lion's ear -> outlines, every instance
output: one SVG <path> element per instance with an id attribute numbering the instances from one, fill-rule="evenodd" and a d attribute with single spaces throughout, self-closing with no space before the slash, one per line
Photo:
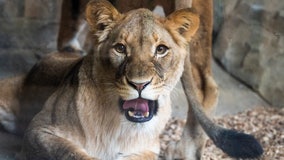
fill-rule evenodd
<path id="1" fill-rule="evenodd" d="M 182 9 L 174 12 L 167 17 L 166 24 L 168 28 L 176 33 L 177 33 L 184 37 L 188 43 L 190 41 L 192 36 L 195 34 L 198 29 L 199 25 L 199 16 L 193 13 L 188 9 Z"/>
<path id="2" fill-rule="evenodd" d="M 113 28 L 117 21 L 120 19 L 121 15 L 112 5 L 111 3 L 105 0 L 93 0 L 88 3 L 88 4 L 86 8 L 86 19 L 90 27 L 91 32 L 96 36 L 98 42 L 100 42 L 104 41 L 107 37 L 109 33 Z"/>

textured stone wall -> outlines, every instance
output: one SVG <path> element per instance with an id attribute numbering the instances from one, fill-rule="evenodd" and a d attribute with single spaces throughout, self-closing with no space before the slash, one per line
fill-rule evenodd
<path id="1" fill-rule="evenodd" d="M 262 97 L 275 106 L 284 107 L 284 43 L 284 1 L 280 0 L 267 1 L 265 0 L 253 0 L 249 1 L 243 0 L 231 0 L 229 1 L 215 0 L 216 22 L 214 27 L 216 35 L 213 53 L 215 58 L 223 65 L 226 70 L 252 88 L 262 96 Z"/>
<path id="2" fill-rule="evenodd" d="M 38 58 L 47 53 L 56 49 L 56 45 L 57 33 L 60 16 L 61 4 L 61 0 L 0 0 L 0 70 L 0 78 L 3 77 L 10 76 L 28 71 Z"/>

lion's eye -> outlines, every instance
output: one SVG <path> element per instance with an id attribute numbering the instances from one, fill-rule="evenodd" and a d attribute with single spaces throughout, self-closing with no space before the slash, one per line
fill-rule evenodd
<path id="1" fill-rule="evenodd" d="M 120 43 L 117 43 L 114 47 L 115 51 L 119 53 L 126 53 L 126 46 Z"/>
<path id="2" fill-rule="evenodd" d="M 163 45 L 158 45 L 156 49 L 155 55 L 156 54 L 158 56 L 162 56 L 166 55 L 167 52 L 169 48 L 167 46 Z"/>

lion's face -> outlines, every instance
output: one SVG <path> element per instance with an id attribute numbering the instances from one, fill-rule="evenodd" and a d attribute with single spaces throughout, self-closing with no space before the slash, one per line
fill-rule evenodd
<path id="1" fill-rule="evenodd" d="M 145 122 L 150 120 L 157 114 L 161 97 L 169 97 L 170 92 L 179 80 L 183 70 L 184 60 L 189 52 L 187 45 L 192 35 L 197 29 L 198 18 L 186 10 L 176 12 L 166 18 L 159 17 L 155 15 L 150 11 L 145 9 L 140 9 L 129 12 L 125 14 L 120 14 L 108 4 L 104 3 L 101 7 L 98 1 L 94 6 L 90 3 L 87 9 L 87 19 L 96 36 L 98 44 L 96 57 L 105 73 L 113 80 L 114 87 L 119 97 L 120 108 L 128 120 L 134 122 Z"/>

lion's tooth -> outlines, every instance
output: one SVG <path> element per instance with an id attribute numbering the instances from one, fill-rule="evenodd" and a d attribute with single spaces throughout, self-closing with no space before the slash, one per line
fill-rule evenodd
<path id="1" fill-rule="evenodd" d="M 134 117 L 134 113 L 132 111 L 128 111 L 129 116 Z"/>
<path id="2" fill-rule="evenodd" d="M 149 117 L 149 112 L 145 112 L 147 113 L 144 113 L 144 117 Z"/>

